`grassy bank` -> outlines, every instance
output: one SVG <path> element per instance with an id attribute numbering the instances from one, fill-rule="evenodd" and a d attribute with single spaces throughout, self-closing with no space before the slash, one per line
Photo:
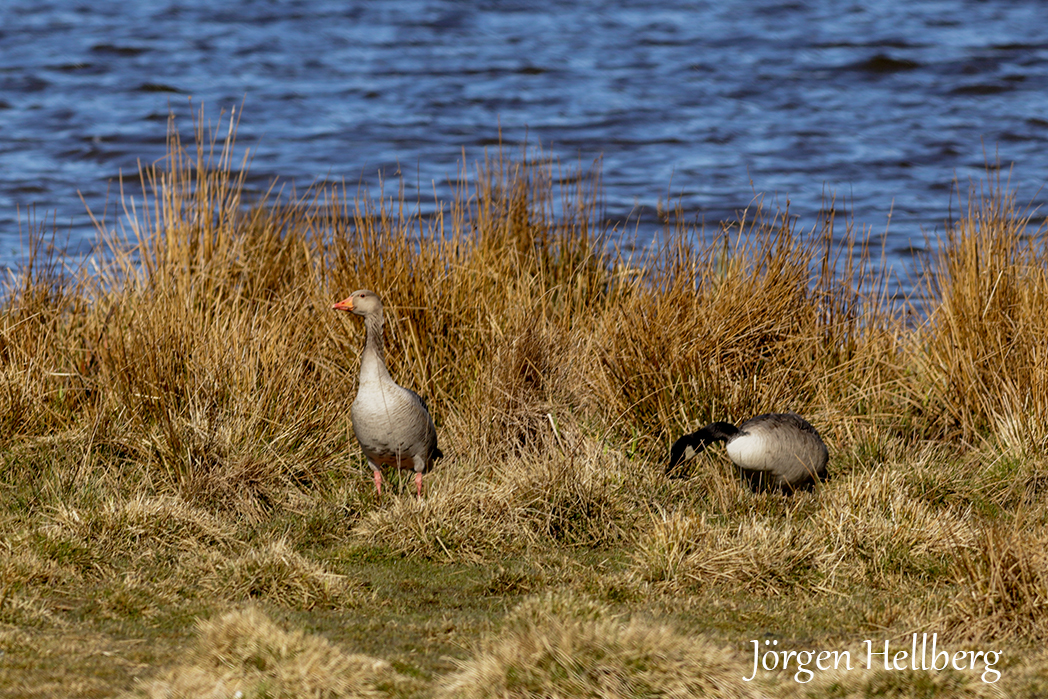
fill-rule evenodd
<path id="1" fill-rule="evenodd" d="M 168 158 L 142 173 L 146 197 L 127 198 L 120 226 L 105 225 L 102 268 L 70 272 L 40 238 L 24 271 L 11 279 L 0 313 L 0 695 L 169 696 L 671 696 L 1038 696 L 1048 689 L 1048 506 L 1047 268 L 1043 232 L 996 183 L 977 191 L 920 277 L 922 312 L 889 301 L 884 268 L 836 220 L 802 231 L 786 213 L 754 207 L 714 236 L 679 223 L 654 249 L 629 256 L 613 251 L 600 215 L 599 172 L 570 172 L 498 154 L 463 175 L 461 188 L 436 216 L 421 217 L 402 202 L 325 187 L 245 204 L 243 163 L 231 139 L 216 142 L 201 130 L 187 149 L 172 135 Z M 386 299 L 388 365 L 395 378 L 428 398 L 444 453 L 419 503 L 393 478 L 392 495 L 378 502 L 348 419 L 364 330 L 330 304 L 365 286 Z M 810 495 L 754 495 L 741 487 L 721 449 L 694 460 L 692 479 L 667 480 L 662 473 L 670 440 L 707 423 L 787 409 L 807 416 L 831 446 L 830 481 Z M 933 634 L 950 650 L 1002 651 L 992 684 L 978 670 L 866 670 L 863 640 L 907 648 L 914 632 Z M 754 639 L 780 650 L 849 650 L 856 670 L 818 671 L 804 684 L 790 671 L 752 671 Z"/>

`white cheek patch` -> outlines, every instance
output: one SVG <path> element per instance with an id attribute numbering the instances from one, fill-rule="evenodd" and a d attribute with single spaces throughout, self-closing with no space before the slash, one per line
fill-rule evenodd
<path id="1" fill-rule="evenodd" d="M 726 449 L 729 456 L 736 465 L 744 469 L 764 471 L 768 469 L 769 453 L 768 446 L 765 441 L 755 434 L 746 434 L 731 440 Z"/>
<path id="2" fill-rule="evenodd" d="M 685 447 L 684 455 L 684 459 L 687 460 L 693 458 L 697 452 L 692 446 L 689 445 Z"/>

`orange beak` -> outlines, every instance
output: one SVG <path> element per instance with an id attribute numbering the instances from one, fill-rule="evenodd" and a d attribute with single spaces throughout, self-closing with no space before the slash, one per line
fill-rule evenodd
<path id="1" fill-rule="evenodd" d="M 353 309 L 352 297 L 343 300 L 333 305 L 331 309 L 337 310 L 352 311 Z"/>

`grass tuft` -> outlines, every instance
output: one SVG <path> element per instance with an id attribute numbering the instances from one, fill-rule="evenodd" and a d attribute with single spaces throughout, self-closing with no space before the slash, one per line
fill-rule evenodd
<path id="1" fill-rule="evenodd" d="M 329 572 L 320 564 L 291 549 L 285 540 L 277 539 L 259 548 L 251 547 L 234 557 L 214 556 L 202 562 L 201 585 L 225 598 L 237 601 L 260 600 L 296 609 L 339 608 L 357 604 L 361 597 L 361 590 L 346 576 Z"/>
<path id="2" fill-rule="evenodd" d="M 285 631 L 255 607 L 224 614 L 216 619 L 199 623 L 199 637 L 189 660 L 160 677 L 142 684 L 135 693 L 147 697 L 242 697 L 246 699 L 308 697 L 389 697 L 391 688 L 404 681 L 388 662 L 363 655 L 346 653 L 322 637 L 302 631 Z"/>
<path id="3" fill-rule="evenodd" d="M 442 682 L 437 697 L 547 697 L 551 699 L 597 695 L 611 699 L 642 696 L 674 697 L 759 696 L 758 689 L 743 682 L 745 667 L 731 652 L 700 637 L 685 637 L 666 626 L 639 619 L 622 620 L 601 604 L 568 594 L 533 597 L 520 604 L 507 618 L 500 633 L 487 638 L 472 658 L 458 663 L 459 668 Z"/>

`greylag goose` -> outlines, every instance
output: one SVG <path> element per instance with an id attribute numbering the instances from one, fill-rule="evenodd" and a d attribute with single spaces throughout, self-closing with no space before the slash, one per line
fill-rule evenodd
<path id="1" fill-rule="evenodd" d="M 417 496 L 421 498 L 423 474 L 431 469 L 433 461 L 443 455 L 438 447 L 435 426 L 424 400 L 416 393 L 395 383 L 388 372 L 384 358 L 383 326 L 384 322 L 382 301 L 371 290 L 357 290 L 347 298 L 333 305 L 333 309 L 347 311 L 363 317 L 367 338 L 361 360 L 358 392 L 350 409 L 354 433 L 373 471 L 376 490 L 381 496 L 382 468 L 389 467 L 414 470 Z"/>
<path id="2" fill-rule="evenodd" d="M 800 416 L 792 413 L 763 414 L 748 420 L 737 427 L 727 422 L 715 422 L 691 434 L 683 436 L 673 444 L 666 472 L 673 477 L 681 475 L 681 463 L 716 441 L 725 441 L 728 456 L 740 470 L 754 492 L 772 489 L 787 493 L 800 489 L 810 489 L 816 481 L 824 480 L 827 474 L 828 450 L 815 428 Z"/>

